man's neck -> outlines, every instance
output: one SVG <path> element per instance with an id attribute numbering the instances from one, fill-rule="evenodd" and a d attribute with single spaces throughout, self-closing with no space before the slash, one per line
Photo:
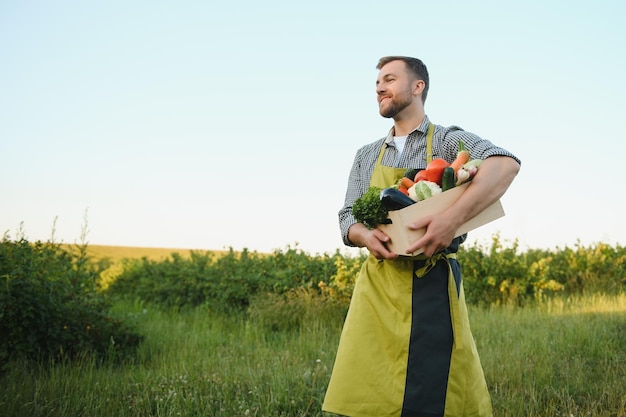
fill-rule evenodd
<path id="1" fill-rule="evenodd" d="M 420 125 L 424 119 L 425 115 L 424 113 L 419 113 L 412 117 L 406 118 L 402 118 L 394 119 L 394 132 L 395 136 L 406 136 Z"/>

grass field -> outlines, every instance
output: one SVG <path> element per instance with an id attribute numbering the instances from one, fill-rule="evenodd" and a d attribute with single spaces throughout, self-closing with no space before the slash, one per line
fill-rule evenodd
<path id="1" fill-rule="evenodd" d="M 108 264 L 100 271 L 100 282 L 105 288 L 122 273 L 124 268 L 123 263 L 127 260 L 136 260 L 145 258 L 152 261 L 159 262 L 169 258 L 174 254 L 178 254 L 185 259 L 189 258 L 191 252 L 205 253 L 210 252 L 216 257 L 229 253 L 226 251 L 202 250 L 194 249 L 172 248 L 144 247 L 122 246 L 94 245 L 90 244 L 86 246 L 86 255 L 92 263 L 105 262 Z M 78 254 L 81 249 L 78 245 L 63 244 L 60 246 L 69 251 Z"/>
<path id="2" fill-rule="evenodd" d="M 179 312 L 166 312 L 143 305 L 117 304 L 115 310 L 137 324 L 146 338 L 135 359 L 120 365 L 97 366 L 89 357 L 74 365 L 59 364 L 33 369 L 14 363 L 0 379 L 0 409 L 5 417 L 129 416 L 322 416 L 320 407 L 331 370 L 342 322 L 342 317 L 307 320 L 297 327 L 275 332 L 242 314 L 216 315 L 202 308 Z M 486 309 L 470 308 L 470 317 L 493 400 L 496 417 L 626 417 L 626 296 L 590 296 L 566 300 L 546 300 L 531 308 L 493 307 Z"/>
<path id="3" fill-rule="evenodd" d="M 104 259 L 108 259 L 114 262 L 125 259 L 139 259 L 144 258 L 157 261 L 170 257 L 173 253 L 177 253 L 183 257 L 188 257 L 191 251 L 202 252 L 211 252 L 217 255 L 227 252 L 226 251 L 200 250 L 192 249 L 170 248 L 133 247 L 129 246 L 120 246 L 92 245 L 87 245 L 87 255 L 92 259 L 96 261 Z M 75 248 L 75 245 L 71 245 L 63 244 L 65 248 Z"/>

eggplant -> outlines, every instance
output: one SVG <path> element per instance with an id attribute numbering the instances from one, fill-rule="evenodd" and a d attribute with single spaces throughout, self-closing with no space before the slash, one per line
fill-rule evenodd
<path id="1" fill-rule="evenodd" d="M 383 205 L 390 211 L 399 210 L 409 206 L 416 203 L 413 200 L 395 188 L 391 187 L 390 188 L 386 188 L 381 191 L 380 198 Z"/>

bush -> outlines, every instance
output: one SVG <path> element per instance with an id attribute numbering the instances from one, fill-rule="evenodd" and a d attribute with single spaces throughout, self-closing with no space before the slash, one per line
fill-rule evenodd
<path id="1" fill-rule="evenodd" d="M 97 289 L 98 272 L 90 266 L 83 246 L 76 255 L 64 250 L 57 244 L 37 242 L 31 243 L 24 239 L 13 242 L 5 235 L 0 244 L 0 365 L 16 357 L 29 360 L 72 359 L 84 354 L 93 354 L 102 358 L 123 353 L 139 343 L 140 337 L 121 321 L 107 314 L 109 306 Z"/>
<path id="2" fill-rule="evenodd" d="M 579 243 L 573 248 L 566 247 L 551 250 L 539 249 L 519 250 L 517 241 L 506 247 L 498 235 L 493 235 L 490 247 L 484 247 L 477 244 L 461 247 L 459 257 L 462 267 L 467 299 L 469 304 L 515 304 L 519 305 L 559 293 L 567 295 L 578 295 L 588 293 L 600 293 L 617 295 L 624 292 L 626 281 L 626 248 L 619 245 L 613 247 L 603 243 L 585 246 Z"/>
<path id="3" fill-rule="evenodd" d="M 275 294 L 279 303 L 287 299 L 283 295 L 297 289 L 307 289 L 348 306 L 359 271 L 367 256 L 363 251 L 357 256 L 344 256 L 337 251 L 333 254 L 311 255 L 296 248 L 289 247 L 269 254 L 245 251 L 235 252 L 231 249 L 227 254 L 217 257 L 210 253 L 192 253 L 189 260 L 175 253 L 163 261 L 142 260 L 125 262 L 119 275 L 111 279 L 107 294 L 169 307 L 189 307 L 204 305 L 215 311 L 238 310 L 244 312 L 258 295 Z M 623 292 L 626 284 L 626 248 L 603 244 L 551 250 L 537 249 L 520 250 L 517 240 L 507 245 L 496 234 L 488 246 L 476 244 L 461 246 L 458 256 L 463 272 L 465 293 L 469 304 L 511 304 L 522 305 L 557 294 L 571 295 L 589 293 L 619 294 Z"/>
<path id="4" fill-rule="evenodd" d="M 188 260 L 177 253 L 172 253 L 168 258 L 158 261 L 143 258 L 139 260 L 127 260 L 120 275 L 110 282 L 106 291 L 109 297 L 136 300 L 169 308 L 192 307 L 205 304 L 215 311 L 224 311 L 232 308 L 239 309 L 247 305 L 250 295 L 255 293 L 259 284 L 261 269 L 260 255 L 245 251 L 238 255 L 233 250 L 216 261 L 212 253 L 191 252 Z"/>
<path id="5" fill-rule="evenodd" d="M 318 282 L 330 282 L 336 273 L 336 258 L 342 256 L 337 253 L 333 255 L 312 256 L 296 248 L 289 247 L 285 250 L 277 250 L 271 254 L 261 254 L 245 250 L 237 252 L 230 249 L 228 253 L 217 258 L 211 253 L 191 252 L 190 258 L 186 259 L 175 252 L 166 260 L 156 261 L 145 258 L 134 261 L 126 261 L 120 275 L 109 283 L 106 291 L 110 296 L 152 303 L 170 308 L 191 307 L 199 305 L 206 305 L 214 311 L 226 311 L 230 309 L 245 310 L 250 304 L 251 298 L 258 294 L 271 292 L 279 295 L 296 288 L 313 288 L 319 292 Z"/>

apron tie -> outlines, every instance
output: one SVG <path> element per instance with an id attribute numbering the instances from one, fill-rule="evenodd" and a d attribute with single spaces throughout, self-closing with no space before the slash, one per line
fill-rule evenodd
<path id="1" fill-rule="evenodd" d="M 454 339 L 454 344 L 456 349 L 463 349 L 463 338 L 461 334 L 462 327 L 459 309 L 459 296 L 457 290 L 451 265 L 449 260 L 457 258 L 456 253 L 446 253 L 440 252 L 430 257 L 423 255 L 418 256 L 413 259 L 425 261 L 424 265 L 415 271 L 416 278 L 422 278 L 435 266 L 438 261 L 445 260 L 448 267 L 448 291 L 452 326 Z"/>

